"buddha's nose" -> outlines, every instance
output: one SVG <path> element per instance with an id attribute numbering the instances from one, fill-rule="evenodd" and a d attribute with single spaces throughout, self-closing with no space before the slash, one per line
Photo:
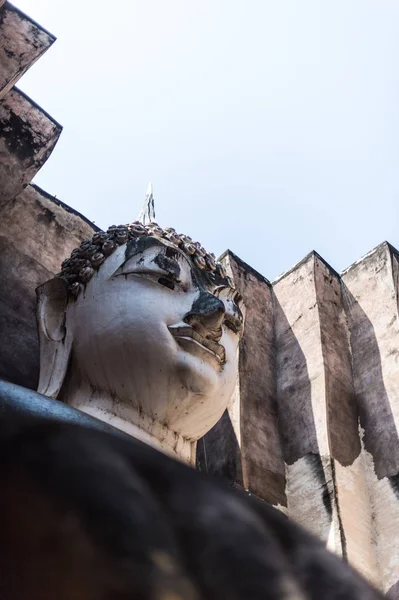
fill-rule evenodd
<path id="1" fill-rule="evenodd" d="M 208 292 L 202 291 L 199 296 L 193 304 L 190 311 L 186 314 L 183 320 L 197 331 L 201 336 L 212 340 L 218 342 L 222 336 L 223 331 L 222 326 L 225 314 L 225 306 L 221 300 Z"/>

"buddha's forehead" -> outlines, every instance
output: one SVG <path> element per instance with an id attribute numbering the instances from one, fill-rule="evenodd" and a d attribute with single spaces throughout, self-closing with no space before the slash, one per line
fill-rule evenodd
<path id="1" fill-rule="evenodd" d="M 57 275 L 67 281 L 70 295 L 76 298 L 84 287 L 90 280 L 96 271 L 104 272 L 108 271 L 111 263 L 119 262 L 118 267 L 127 260 L 136 257 L 143 259 L 150 253 L 158 252 L 158 261 L 164 261 L 165 267 L 168 263 L 171 269 L 174 263 L 178 269 L 180 264 L 188 265 L 193 282 L 196 286 L 212 290 L 221 286 L 235 289 L 222 264 L 216 261 L 215 257 L 212 253 L 208 253 L 200 244 L 184 234 L 179 234 L 172 228 L 161 229 L 155 222 L 145 226 L 137 222 L 128 225 L 112 226 L 105 232 L 98 232 L 89 240 L 82 242 L 79 248 L 73 250 L 71 256 L 62 263 L 62 271 Z"/>

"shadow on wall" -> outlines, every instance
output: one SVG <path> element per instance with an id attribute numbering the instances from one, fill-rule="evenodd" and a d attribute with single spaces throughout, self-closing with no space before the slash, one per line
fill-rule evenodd
<path id="1" fill-rule="evenodd" d="M 381 354 L 373 325 L 361 307 L 347 287 L 343 284 L 343 294 L 345 307 L 349 322 L 354 381 L 359 413 L 360 424 L 364 431 L 364 445 L 366 449 L 373 457 L 376 474 L 379 480 L 387 476 L 399 501 L 399 439 L 389 399 L 384 382 L 382 368 Z"/>
<path id="2" fill-rule="evenodd" d="M 308 498 L 312 505 L 324 508 L 325 515 L 317 524 L 318 534 L 325 542 L 328 538 L 332 521 L 332 504 L 319 449 L 312 404 L 311 387 L 306 358 L 277 298 L 274 295 L 274 305 L 276 333 L 277 389 L 278 416 L 279 428 L 286 466 L 287 482 L 287 497 L 290 516 L 300 520 L 298 513 L 304 509 L 303 503 Z M 324 398 L 314 398 L 315 402 L 320 401 L 325 402 Z M 321 497 L 313 497 L 320 492 Z M 302 459 L 302 464 L 297 462 Z M 316 513 L 313 519 L 317 519 Z"/>
<path id="3" fill-rule="evenodd" d="M 34 260 L 21 252 L 5 237 L 0 236 L 0 279 L 1 283 L 0 292 L 0 378 L 33 390 L 37 389 L 39 374 L 39 345 L 36 321 L 36 304 L 35 287 L 50 278 L 51 274 Z"/>
<path id="4" fill-rule="evenodd" d="M 197 446 L 196 466 L 198 470 L 206 473 L 224 478 L 231 484 L 236 483 L 242 486 L 243 484 L 242 474 L 241 453 L 237 438 L 232 425 L 228 411 L 226 410 L 221 418 L 215 426 L 202 438 L 198 441 Z"/>
<path id="5" fill-rule="evenodd" d="M 399 600 L 399 581 L 398 581 L 389 589 L 386 595 L 388 599 L 389 600 Z"/>

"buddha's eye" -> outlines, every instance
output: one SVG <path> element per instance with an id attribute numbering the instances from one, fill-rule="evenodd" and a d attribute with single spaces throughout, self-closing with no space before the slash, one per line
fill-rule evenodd
<path id="1" fill-rule="evenodd" d="M 158 279 L 158 283 L 170 289 L 170 290 L 174 290 L 175 288 L 175 284 L 172 280 L 167 278 L 168 277 L 161 277 L 159 278 Z"/>
<path id="2" fill-rule="evenodd" d="M 137 272 L 133 273 L 134 275 L 148 279 L 167 288 L 172 291 L 185 291 L 185 287 L 183 283 L 176 277 L 173 274 L 161 273 L 157 270 L 144 270 L 146 271 Z"/>
<path id="3" fill-rule="evenodd" d="M 130 277 L 138 279 L 144 279 L 152 282 L 157 285 L 161 285 L 171 291 L 180 291 L 184 292 L 188 290 L 189 284 L 185 271 L 181 269 L 181 265 L 176 261 L 161 254 L 152 259 L 152 255 L 148 256 L 144 255 L 138 259 L 136 256 L 129 258 L 114 274 L 114 276 L 122 275 L 126 277 Z"/>

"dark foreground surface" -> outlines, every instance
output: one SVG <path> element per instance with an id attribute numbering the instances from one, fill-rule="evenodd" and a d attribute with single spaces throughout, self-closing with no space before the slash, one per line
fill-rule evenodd
<path id="1" fill-rule="evenodd" d="M 161 454 L 149 447 L 89 417 L 28 390 L 0 381 L 0 600 L 122 600 L 127 599 L 182 600 L 207 599 L 319 600 L 376 599 L 383 597 L 339 559 L 326 551 L 320 543 L 267 504 L 256 501 Z"/>

